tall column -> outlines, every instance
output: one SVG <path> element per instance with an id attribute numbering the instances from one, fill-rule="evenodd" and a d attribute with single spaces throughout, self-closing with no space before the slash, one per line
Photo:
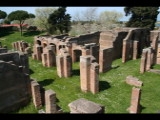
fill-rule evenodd
<path id="1" fill-rule="evenodd" d="M 104 72 L 102 73 L 106 72 L 111 69 L 112 61 L 113 52 L 113 48 L 107 48 L 103 49 L 100 49 L 99 54 L 99 63 L 100 67 L 99 68 L 99 72 Z"/>
<path id="2" fill-rule="evenodd" d="M 146 69 L 146 64 L 147 50 L 145 49 L 143 49 L 141 57 L 140 68 L 140 73 L 144 73 L 146 71 L 145 67 Z"/>
<path id="3" fill-rule="evenodd" d="M 69 54 L 65 54 L 64 57 L 64 77 L 70 77 L 72 72 L 72 63 L 71 58 Z"/>
<path id="4" fill-rule="evenodd" d="M 150 70 L 151 64 L 151 48 L 148 48 L 147 53 L 146 68 L 146 71 Z"/>
<path id="5" fill-rule="evenodd" d="M 90 74 L 90 91 L 94 94 L 98 93 L 99 91 L 99 67 L 98 63 L 94 62 L 95 63 L 91 63 Z"/>
<path id="6" fill-rule="evenodd" d="M 65 77 L 63 76 L 64 74 L 64 65 L 63 58 L 64 60 L 63 56 L 59 55 L 57 56 L 56 57 L 56 63 L 57 69 L 57 73 L 59 77 Z"/>
<path id="7" fill-rule="evenodd" d="M 89 90 L 89 86 L 90 80 L 89 82 L 90 78 L 90 63 L 91 59 L 90 56 L 80 56 L 80 82 L 81 90 L 85 92 L 86 92 Z"/>
<path id="8" fill-rule="evenodd" d="M 56 98 L 56 94 L 53 90 L 49 89 L 51 90 L 46 90 L 45 93 L 45 101 L 46 109 L 46 113 L 56 113 L 57 111 Z"/>
<path id="9" fill-rule="evenodd" d="M 133 46 L 133 60 L 136 60 L 137 59 L 138 51 L 138 44 L 139 42 L 138 41 L 134 41 Z"/>
<path id="10" fill-rule="evenodd" d="M 129 113 L 140 113 L 140 100 L 141 92 L 140 88 L 133 87 L 132 90 L 131 101 L 131 105 L 129 109 Z"/>
<path id="11" fill-rule="evenodd" d="M 37 58 L 36 56 L 37 60 L 42 60 L 41 53 L 42 55 L 42 47 L 40 46 L 36 46 L 36 54 Z"/>
<path id="12" fill-rule="evenodd" d="M 125 40 L 123 40 L 123 44 L 122 53 L 122 63 L 124 63 L 129 59 L 130 49 L 130 42 Z"/>
<path id="13" fill-rule="evenodd" d="M 33 102 L 36 108 L 40 108 L 42 105 L 42 101 L 40 91 L 40 85 L 35 81 L 31 81 L 31 86 L 32 94 Z"/>

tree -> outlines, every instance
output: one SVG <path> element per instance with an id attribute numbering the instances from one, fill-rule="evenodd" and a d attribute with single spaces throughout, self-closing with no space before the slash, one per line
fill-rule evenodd
<path id="1" fill-rule="evenodd" d="M 156 21 L 157 21 L 157 17 L 159 13 L 158 9 L 160 8 L 158 7 L 126 7 L 125 6 L 124 11 L 126 15 L 126 16 L 131 15 L 131 17 L 127 23 L 126 24 L 127 27 L 135 27 L 150 28 L 152 30 L 154 29 Z"/>
<path id="2" fill-rule="evenodd" d="M 83 18 L 84 21 L 88 21 L 91 22 L 96 21 L 97 17 L 97 8 L 95 7 L 90 7 L 88 8 L 84 11 L 82 12 Z"/>
<path id="3" fill-rule="evenodd" d="M 11 12 L 8 16 L 8 18 L 10 21 L 17 20 L 19 21 L 19 23 L 21 35 L 22 37 L 22 31 L 23 27 L 22 29 L 23 25 L 23 24 L 26 19 L 33 18 L 35 17 L 35 15 L 27 12 L 28 11 L 18 10 L 16 11 Z"/>
<path id="4" fill-rule="evenodd" d="M 51 7 L 44 7 L 40 8 L 37 8 L 35 11 L 35 13 L 36 17 L 34 22 L 36 26 L 40 28 L 41 30 L 45 30 L 45 31 L 49 32 L 50 24 L 48 22 L 49 15 L 54 12 L 57 8 Z"/>
<path id="5" fill-rule="evenodd" d="M 2 19 L 6 18 L 7 14 L 6 12 L 0 10 L 0 19 Z"/>
<path id="6" fill-rule="evenodd" d="M 101 12 L 99 16 L 98 23 L 103 27 L 105 27 L 109 29 L 113 27 L 114 24 L 118 24 L 120 20 L 123 16 L 123 14 L 119 12 L 115 11 L 104 11 L 102 12 Z"/>
<path id="7" fill-rule="evenodd" d="M 99 8 L 94 7 L 90 7 L 85 10 L 83 11 L 76 11 L 73 17 L 74 20 L 78 22 L 86 21 L 91 22 L 96 21 L 98 16 L 97 15 L 97 9 Z"/>
<path id="8" fill-rule="evenodd" d="M 71 28 L 71 20 L 70 22 L 71 17 L 70 14 L 66 14 L 66 7 L 60 7 L 51 14 L 50 15 L 48 19 L 48 21 L 52 26 L 49 28 L 52 29 L 54 31 L 59 30 L 62 35 L 65 31 L 65 33 L 69 32 L 69 31 Z"/>

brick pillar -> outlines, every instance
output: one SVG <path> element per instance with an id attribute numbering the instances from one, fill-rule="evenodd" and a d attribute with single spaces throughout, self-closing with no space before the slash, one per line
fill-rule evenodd
<path id="1" fill-rule="evenodd" d="M 18 41 L 19 47 L 18 45 L 18 50 L 21 51 L 22 51 L 22 42 L 20 41 Z"/>
<path id="2" fill-rule="evenodd" d="M 152 41 L 151 45 L 153 49 L 154 53 L 153 51 L 153 64 L 152 62 L 153 65 L 156 64 L 157 55 L 158 49 L 158 36 L 154 37 L 154 39 Z"/>
<path id="3" fill-rule="evenodd" d="M 52 53 L 52 57 L 51 55 L 52 59 L 52 62 L 53 66 L 56 66 L 56 46 L 55 45 L 51 45 Z"/>
<path id="4" fill-rule="evenodd" d="M 42 53 L 42 62 L 43 66 L 47 66 L 47 53 Z"/>
<path id="5" fill-rule="evenodd" d="M 95 57 L 97 62 L 99 62 L 99 46 L 92 46 L 91 45 L 90 50 L 91 55 Z"/>
<path id="6" fill-rule="evenodd" d="M 112 61 L 113 52 L 113 48 L 107 48 L 103 49 L 100 49 L 99 56 L 99 63 L 100 67 L 99 68 L 99 72 L 104 72 L 102 73 L 106 72 L 111 69 Z"/>
<path id="7" fill-rule="evenodd" d="M 14 41 L 12 44 L 13 49 L 16 49 L 16 45 Z M 0 44 L 0 46 L 1 46 L 1 45 Z"/>
<path id="8" fill-rule="evenodd" d="M 75 50 L 73 50 L 71 55 L 72 57 L 72 63 L 76 62 L 76 59 Z"/>
<path id="9" fill-rule="evenodd" d="M 66 49 L 71 56 L 72 56 L 73 51 L 72 50 L 72 44 L 71 43 L 67 43 Z"/>
<path id="10" fill-rule="evenodd" d="M 64 60 L 63 56 L 59 55 L 57 56 L 56 57 L 56 63 L 57 69 L 57 73 L 59 77 L 65 77 L 63 76 L 64 74 L 64 68 L 63 70 L 64 65 L 63 58 Z"/>
<path id="11" fill-rule="evenodd" d="M 50 50 L 48 50 L 47 59 L 47 67 L 52 67 L 53 65 L 53 52 L 50 48 Z"/>
<path id="12" fill-rule="evenodd" d="M 18 42 L 15 42 L 16 50 L 18 50 L 19 46 Z"/>
<path id="13" fill-rule="evenodd" d="M 140 100 L 141 92 L 140 88 L 133 87 L 132 89 L 131 102 L 131 106 L 129 108 L 129 113 L 140 113 Z"/>
<path id="14" fill-rule="evenodd" d="M 138 55 L 138 44 L 139 42 L 138 41 L 134 41 L 133 46 L 133 60 L 136 60 Z"/>
<path id="15" fill-rule="evenodd" d="M 64 77 L 70 77 L 72 72 L 72 60 L 69 54 L 65 54 L 64 57 L 63 61 L 64 59 Z"/>
<path id="16" fill-rule="evenodd" d="M 87 49 L 83 48 L 82 51 L 82 56 L 90 55 L 90 49 Z"/>
<path id="17" fill-rule="evenodd" d="M 89 90 L 90 76 L 90 65 L 91 57 L 89 56 L 80 56 L 80 82 L 81 90 L 85 92 L 87 92 Z"/>
<path id="18" fill-rule="evenodd" d="M 99 67 L 98 63 L 94 62 L 95 63 L 91 63 L 90 74 L 90 91 L 94 94 L 98 93 L 99 91 Z"/>
<path id="19" fill-rule="evenodd" d="M 149 48 L 147 49 L 147 53 L 146 66 L 146 71 L 150 70 L 151 64 L 151 48 Z"/>
<path id="20" fill-rule="evenodd" d="M 140 73 L 144 73 L 146 71 L 145 67 L 146 69 L 146 64 L 147 50 L 145 49 L 143 49 L 141 58 L 140 67 Z"/>
<path id="21" fill-rule="evenodd" d="M 42 60 L 41 53 L 42 55 L 42 47 L 40 46 L 36 46 L 36 54 L 37 58 L 36 56 L 37 60 Z"/>
<path id="22" fill-rule="evenodd" d="M 51 90 L 46 90 L 45 93 L 45 103 L 46 109 L 46 113 L 56 113 L 57 111 L 56 98 L 56 94 L 53 90 L 49 89 Z"/>
<path id="23" fill-rule="evenodd" d="M 130 47 L 130 42 L 125 40 L 123 40 L 123 44 L 122 53 L 122 63 L 124 63 L 129 59 Z"/>
<path id="24" fill-rule="evenodd" d="M 42 105 L 41 95 L 40 90 L 40 85 L 35 81 L 31 81 L 31 88 L 32 92 L 33 102 L 36 108 L 40 108 Z"/>

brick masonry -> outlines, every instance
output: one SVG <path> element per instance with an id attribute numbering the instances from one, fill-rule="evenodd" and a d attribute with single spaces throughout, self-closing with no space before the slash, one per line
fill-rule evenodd
<path id="1" fill-rule="evenodd" d="M 141 89 L 139 88 L 133 87 L 132 90 L 131 101 L 131 105 L 128 109 L 130 114 L 131 113 L 136 113 L 134 114 L 139 113 L 140 113 L 140 101 L 141 93 Z"/>

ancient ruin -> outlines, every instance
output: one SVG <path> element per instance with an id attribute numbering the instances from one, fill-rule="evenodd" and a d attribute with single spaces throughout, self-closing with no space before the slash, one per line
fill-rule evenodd
<path id="1" fill-rule="evenodd" d="M 0 99 L 0 112 L 2 113 L 11 112 L 18 109 L 23 106 L 27 105 L 29 103 L 31 96 L 30 81 L 30 77 L 28 73 L 29 73 L 28 58 L 25 54 L 17 52 L 12 52 L 10 53 L 6 52 L 0 54 Z"/>
<path id="2" fill-rule="evenodd" d="M 101 114 L 105 112 L 105 110 L 104 106 L 101 105 L 96 103 L 83 98 L 81 98 L 79 99 L 74 101 L 68 104 L 68 105 L 70 109 L 70 113 L 75 114 L 75 113 L 86 114 L 88 113 L 93 114 Z"/>
<path id="3" fill-rule="evenodd" d="M 90 92 L 94 94 L 99 93 L 99 73 L 103 73 L 107 72 L 112 69 L 112 61 L 116 59 L 122 58 L 122 63 L 139 58 L 141 58 L 140 69 L 140 74 L 150 70 L 152 65 L 156 64 L 160 64 L 160 47 L 158 46 L 159 42 L 159 31 L 149 31 L 149 29 L 139 28 L 121 28 L 123 29 L 108 31 L 100 31 L 74 37 L 71 37 L 67 34 L 55 36 L 44 35 L 40 36 L 34 36 L 33 54 L 30 50 L 29 44 L 23 41 L 17 41 L 12 44 L 15 51 L 9 52 L 6 47 L 2 47 L 0 42 L 0 88 L 0 111 L 5 113 L 6 112 L 10 112 L 16 110 L 22 106 L 26 105 L 30 100 L 32 96 L 33 100 L 33 103 L 36 109 L 38 109 L 45 105 L 45 111 L 42 110 L 41 113 L 63 113 L 57 106 L 56 101 L 56 93 L 52 90 L 45 90 L 35 79 L 30 79 L 29 72 L 28 53 L 32 54 L 33 59 L 41 61 L 43 66 L 48 67 L 57 67 L 57 75 L 60 77 L 72 77 L 72 63 L 79 62 L 80 76 L 80 87 L 81 91 L 86 92 Z M 71 113 L 104 113 L 104 107 L 100 105 L 82 98 L 71 103 L 69 105 Z M 140 88 L 135 88 L 143 86 L 141 85 L 144 83 L 137 78 L 130 75 L 126 77 L 126 83 L 130 85 L 137 86 L 132 89 L 131 101 L 131 105 L 129 109 L 129 113 L 140 113 L 140 98 L 141 92 Z"/>
<path id="4" fill-rule="evenodd" d="M 90 55 L 85 55 L 87 56 L 80 56 L 80 82 L 81 90 L 85 92 L 88 92 L 89 91 L 93 93 L 94 94 L 98 92 L 99 92 L 99 76 L 98 78 L 99 74 L 99 66 L 97 62 L 95 62 L 95 58 L 94 57 Z"/>
<path id="5" fill-rule="evenodd" d="M 143 84 L 144 83 L 137 78 L 130 75 L 126 77 L 126 83 L 130 85 L 136 86 L 137 87 L 141 87 Z"/>
<path id="6" fill-rule="evenodd" d="M 139 88 L 133 87 L 132 90 L 131 101 L 131 105 L 128 109 L 130 114 L 131 113 L 135 113 L 133 114 L 137 113 L 140 113 L 140 103 L 141 93 L 141 89 Z"/>

